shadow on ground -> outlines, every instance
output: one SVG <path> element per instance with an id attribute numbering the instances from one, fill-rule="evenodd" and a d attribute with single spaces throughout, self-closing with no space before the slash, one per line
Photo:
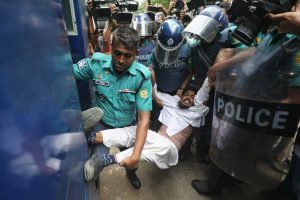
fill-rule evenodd
<path id="1" fill-rule="evenodd" d="M 191 186 L 192 179 L 206 179 L 209 170 L 209 166 L 204 164 L 200 164 L 196 162 L 194 154 L 191 154 L 189 158 L 184 162 L 180 162 L 178 165 L 166 170 L 161 170 L 151 163 L 141 162 L 137 173 L 141 180 L 142 186 L 139 190 L 135 190 L 130 184 L 126 176 L 124 168 L 118 165 L 114 165 L 106 168 L 100 173 L 100 186 L 99 193 L 100 195 L 99 200 L 263 200 L 260 193 L 260 189 L 246 184 L 233 184 L 222 189 L 222 192 L 220 196 L 213 196 L 199 195 Z M 117 150 L 113 148 L 112 151 L 116 152 Z"/>

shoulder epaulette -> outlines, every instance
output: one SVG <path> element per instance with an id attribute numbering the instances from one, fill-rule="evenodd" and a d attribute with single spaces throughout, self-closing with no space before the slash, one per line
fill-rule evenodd
<path id="1" fill-rule="evenodd" d="M 145 66 L 139 63 L 140 64 L 136 67 L 137 71 L 141 72 L 141 73 L 144 77 L 146 79 L 150 78 L 151 74 L 150 70 Z"/>
<path id="2" fill-rule="evenodd" d="M 105 60 L 111 56 L 112 55 L 105 54 L 98 52 L 97 52 L 93 54 L 91 58 L 92 61 L 99 60 L 104 60 L 107 61 Z"/>

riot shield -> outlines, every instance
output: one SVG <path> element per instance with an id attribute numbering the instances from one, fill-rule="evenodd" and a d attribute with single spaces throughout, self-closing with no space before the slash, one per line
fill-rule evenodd
<path id="1" fill-rule="evenodd" d="M 300 77 L 296 70 L 299 69 L 300 57 L 300 48 L 291 41 L 285 43 L 264 47 L 249 48 L 239 52 L 235 56 L 237 62 L 218 73 L 217 78 L 214 108 L 213 125 L 210 148 L 210 157 L 215 164 L 227 173 L 249 184 L 268 189 L 274 189 L 283 181 L 289 169 L 288 162 L 292 151 L 293 145 L 299 125 L 299 105 L 291 102 L 289 104 L 289 90 L 292 85 L 293 81 Z"/>

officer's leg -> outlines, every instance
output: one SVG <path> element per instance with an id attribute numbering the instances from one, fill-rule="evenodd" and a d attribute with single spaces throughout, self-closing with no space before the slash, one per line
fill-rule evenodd
<path id="1" fill-rule="evenodd" d="M 109 147 L 107 147 L 103 144 L 91 144 L 89 145 L 91 152 L 91 156 L 96 155 L 104 155 L 109 153 Z M 113 127 L 107 125 L 101 122 L 99 122 L 97 126 L 94 128 L 94 132 L 97 132 L 109 129 L 112 129 Z"/>
<path id="2" fill-rule="evenodd" d="M 101 109 L 97 108 L 92 108 L 87 110 L 82 113 L 85 129 L 85 133 L 88 141 L 91 155 L 91 158 L 85 162 L 90 162 L 93 156 L 94 157 L 107 154 L 109 153 L 109 148 L 102 144 L 91 144 L 95 138 L 95 133 L 99 131 L 108 129 L 113 128 L 107 125 L 98 120 L 102 119 L 101 118 L 103 114 L 102 110 L 101 113 L 99 110 Z M 96 183 L 96 187 L 99 188 L 99 183 L 97 178 Z M 93 167 L 96 169 L 97 167 L 98 166 Z"/>
<path id="3" fill-rule="evenodd" d="M 294 153 L 292 160 L 290 170 L 285 179 L 275 190 L 265 190 L 262 192 L 262 196 L 267 200 L 288 199 L 292 200 L 296 200 L 297 193 L 299 198 L 300 187 L 299 189 L 300 183 L 300 158 L 296 155 Z"/>
<path id="4" fill-rule="evenodd" d="M 210 160 L 208 154 L 209 150 L 210 142 L 212 127 L 213 112 L 212 111 L 213 105 L 213 97 L 210 91 L 210 98 L 212 98 L 212 99 L 209 99 L 209 107 L 211 108 L 209 112 L 207 114 L 205 118 L 205 125 L 200 127 L 199 130 L 197 137 L 196 135 L 197 147 L 197 152 L 196 157 L 198 162 L 201 163 L 210 163 Z"/>
<path id="5" fill-rule="evenodd" d="M 136 172 L 138 168 L 134 168 L 136 169 L 126 169 L 126 174 L 132 186 L 136 189 L 142 188 L 141 187 L 141 182 L 139 178 L 136 174 Z M 119 147 L 120 152 L 121 151 L 124 151 L 130 147 Z M 136 121 L 134 120 L 131 125 L 136 125 Z"/>
<path id="6" fill-rule="evenodd" d="M 211 132 L 202 127 L 198 128 L 200 129 L 197 129 L 196 136 L 196 158 L 197 162 L 202 163 L 208 164 L 210 163 L 209 154 L 208 156 L 209 151 L 210 139 Z"/>
<path id="7" fill-rule="evenodd" d="M 195 134 L 195 130 L 193 130 L 193 133 L 189 136 L 184 144 L 180 150 L 178 154 L 179 154 L 179 161 L 183 162 L 184 161 L 187 159 L 191 152 L 190 149 L 193 142 L 193 139 Z"/>
<path id="8" fill-rule="evenodd" d="M 157 132 L 161 124 L 158 119 L 160 114 L 161 109 L 158 106 L 154 101 L 153 103 L 153 108 L 151 112 L 150 122 L 150 126 L 149 128 L 153 131 Z"/>
<path id="9" fill-rule="evenodd" d="M 132 186 L 136 189 L 142 188 L 141 187 L 141 182 L 139 178 L 136 174 L 136 172 L 138 168 L 134 168 L 136 169 L 126 169 L 126 174 Z M 120 151 L 123 151 L 129 148 L 125 147 L 119 147 Z"/>
<path id="10" fill-rule="evenodd" d="M 223 186 L 229 184 L 232 180 L 232 178 L 227 174 L 219 168 L 212 162 L 211 165 L 210 171 L 208 177 L 208 179 L 204 180 L 193 179 L 191 184 L 192 186 L 197 192 L 202 194 L 219 195 Z"/>

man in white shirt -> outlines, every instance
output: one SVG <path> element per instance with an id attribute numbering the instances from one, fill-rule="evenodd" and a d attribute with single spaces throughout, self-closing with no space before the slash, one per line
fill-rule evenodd
<path id="1" fill-rule="evenodd" d="M 158 132 L 148 130 L 147 137 L 141 155 L 141 160 L 155 163 L 160 169 L 165 169 L 175 165 L 178 163 L 178 152 L 190 134 L 192 133 L 193 127 L 198 127 L 204 123 L 204 119 L 209 109 L 205 104 L 209 96 L 210 89 L 207 78 L 197 93 L 191 88 L 187 88 L 183 93 L 182 97 L 176 96 L 171 96 L 167 94 L 156 91 L 156 94 L 163 104 L 163 108 L 159 117 L 159 120 L 162 124 Z M 132 147 L 136 139 L 136 130 L 137 126 L 129 126 L 129 127 L 110 129 L 99 132 L 97 132 L 93 143 L 102 143 L 108 147 L 114 146 L 121 147 Z M 117 163 L 121 165 L 123 160 L 131 155 L 133 151 L 133 147 L 114 155 L 108 154 L 109 155 L 99 156 L 95 155 L 84 166 L 85 179 L 88 181 L 94 180 L 98 177 L 99 173 L 104 167 Z"/>

